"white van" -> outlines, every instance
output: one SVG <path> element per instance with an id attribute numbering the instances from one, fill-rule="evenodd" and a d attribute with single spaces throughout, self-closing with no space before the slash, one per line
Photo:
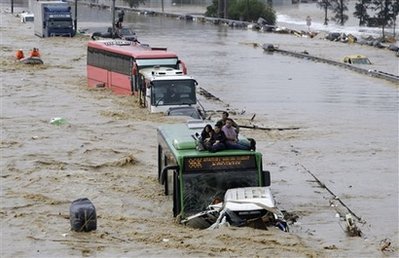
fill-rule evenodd
<path id="1" fill-rule="evenodd" d="M 31 22 L 35 21 L 34 20 L 34 14 L 32 13 L 23 12 L 20 16 L 20 19 L 22 23 Z"/>

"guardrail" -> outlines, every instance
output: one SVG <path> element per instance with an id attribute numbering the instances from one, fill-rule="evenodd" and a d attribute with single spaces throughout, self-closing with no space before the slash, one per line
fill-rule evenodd
<path id="1" fill-rule="evenodd" d="M 359 73 L 368 75 L 374 77 L 387 80 L 395 83 L 399 83 L 399 76 L 380 71 L 368 69 L 361 68 L 353 65 L 340 62 L 315 56 L 310 55 L 307 53 L 303 53 L 285 50 L 279 49 L 270 44 L 265 44 L 261 47 L 265 50 L 263 51 L 273 52 L 277 52 L 283 54 L 305 59 L 311 60 L 317 62 L 321 62 L 345 68 Z"/>

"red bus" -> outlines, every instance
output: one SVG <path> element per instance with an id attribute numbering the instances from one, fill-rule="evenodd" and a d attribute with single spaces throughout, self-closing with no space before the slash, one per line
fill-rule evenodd
<path id="1" fill-rule="evenodd" d="M 107 87 L 117 94 L 130 95 L 132 94 L 137 95 L 139 90 L 140 81 L 139 70 L 143 68 L 147 68 L 156 66 L 173 68 L 174 69 L 181 69 L 185 75 L 187 72 L 185 65 L 178 57 L 175 53 L 168 52 L 166 48 L 152 48 L 147 45 L 129 41 L 119 40 L 100 40 L 96 41 L 89 41 L 87 49 L 87 78 L 89 87 Z"/>

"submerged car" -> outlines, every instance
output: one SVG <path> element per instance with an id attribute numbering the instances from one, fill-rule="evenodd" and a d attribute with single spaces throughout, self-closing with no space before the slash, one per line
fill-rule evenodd
<path id="1" fill-rule="evenodd" d="M 137 41 L 137 36 L 135 32 L 132 29 L 128 28 L 127 28 L 123 27 L 125 28 L 118 28 L 116 32 L 119 38 L 124 40 L 131 41 Z"/>
<path id="2" fill-rule="evenodd" d="M 117 38 L 129 41 L 137 42 L 137 36 L 135 32 L 129 28 L 124 28 L 126 27 L 120 28 L 116 28 L 115 30 L 115 34 L 112 33 L 113 28 L 112 27 L 108 27 L 106 32 L 94 32 L 91 37 L 94 41 L 95 40 L 98 38 Z"/>
<path id="3" fill-rule="evenodd" d="M 209 205 L 207 210 L 200 212 L 180 222 L 187 226 L 199 229 L 215 229 L 224 225 L 241 227 L 245 226 L 267 230 L 267 227 L 274 226 L 285 232 L 289 231 L 287 223 L 282 212 L 276 207 L 276 203 L 271 193 L 270 187 L 245 187 L 239 188 L 228 189 L 225 194 L 224 200 L 213 201 L 214 204 Z"/>
<path id="4" fill-rule="evenodd" d="M 362 55 L 349 55 L 344 57 L 343 62 L 349 64 L 363 64 L 370 65 L 371 63 L 369 59 L 366 56 Z"/>
<path id="5" fill-rule="evenodd" d="M 183 116 L 190 117 L 196 119 L 202 120 L 203 118 L 200 111 L 195 107 L 189 106 L 190 107 L 184 106 L 180 107 L 172 107 L 167 110 L 166 115 L 171 116 Z"/>

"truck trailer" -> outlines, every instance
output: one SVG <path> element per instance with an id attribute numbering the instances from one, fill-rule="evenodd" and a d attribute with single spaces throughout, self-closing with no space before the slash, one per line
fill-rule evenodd
<path id="1" fill-rule="evenodd" d="M 63 36 L 67 36 L 71 37 L 75 34 L 73 26 L 72 14 L 71 13 L 71 8 L 67 2 L 59 1 L 32 1 L 32 6 L 31 7 L 33 11 L 35 19 L 34 20 L 34 34 L 40 37 Z"/>

